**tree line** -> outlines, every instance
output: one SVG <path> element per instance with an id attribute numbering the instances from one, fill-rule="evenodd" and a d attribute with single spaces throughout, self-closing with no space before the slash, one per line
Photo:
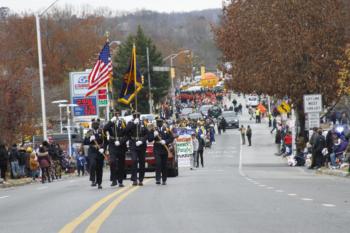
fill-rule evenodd
<path id="1" fill-rule="evenodd" d="M 348 72 L 349 66 L 349 51 L 346 46 L 350 41 L 347 32 L 349 28 L 348 14 L 345 2 L 338 0 L 288 0 L 284 1 L 276 0 L 236 0 L 224 7 L 220 26 L 214 28 L 217 45 L 223 53 L 223 61 L 231 63 L 233 68 L 229 71 L 233 78 L 231 84 L 235 90 L 247 93 L 257 92 L 259 94 L 267 94 L 281 99 L 287 96 L 291 98 L 299 120 L 302 131 L 305 127 L 305 115 L 303 111 L 303 94 L 322 94 L 325 107 L 329 106 L 344 94 L 349 94 L 350 77 Z"/>

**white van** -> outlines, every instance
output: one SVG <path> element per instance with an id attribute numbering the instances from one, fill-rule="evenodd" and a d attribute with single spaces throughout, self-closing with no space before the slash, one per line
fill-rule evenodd
<path id="1" fill-rule="evenodd" d="M 249 95 L 247 98 L 247 105 L 253 107 L 257 107 L 259 103 L 259 97 L 256 95 Z"/>

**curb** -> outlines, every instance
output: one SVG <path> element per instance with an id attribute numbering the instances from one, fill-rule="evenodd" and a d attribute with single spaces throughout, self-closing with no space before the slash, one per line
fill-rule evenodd
<path id="1" fill-rule="evenodd" d="M 0 181 L 0 189 L 3 188 L 8 188 L 22 186 L 30 184 L 33 184 L 40 183 L 40 179 L 38 179 L 35 181 L 32 180 L 32 178 L 25 178 L 21 180 L 17 180 L 20 182 L 13 182 L 15 183 L 9 182 L 11 183 L 5 182 L 7 183 L 1 183 Z M 63 174 L 61 179 L 59 180 L 66 180 L 70 178 L 75 177 L 75 174 Z M 11 180 L 12 182 L 12 179 Z"/>
<path id="2" fill-rule="evenodd" d="M 345 171 L 339 170 L 322 169 L 321 170 L 317 170 L 316 173 L 316 174 L 323 175 L 329 175 L 333 176 L 349 178 L 350 177 L 350 173 Z"/>
<path id="3" fill-rule="evenodd" d="M 12 187 L 23 186 L 28 184 L 35 183 L 34 181 L 33 183 L 31 177 L 28 181 L 27 179 L 17 183 L 4 183 L 0 184 L 0 188 L 8 188 Z"/>

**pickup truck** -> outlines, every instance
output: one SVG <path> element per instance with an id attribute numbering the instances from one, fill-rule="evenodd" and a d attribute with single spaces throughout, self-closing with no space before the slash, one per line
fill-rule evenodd
<path id="1" fill-rule="evenodd" d="M 174 177 L 178 176 L 178 158 L 174 150 L 173 146 L 172 146 L 168 149 L 170 149 L 170 153 L 168 157 L 168 161 L 167 165 L 168 169 L 168 177 Z M 155 157 L 153 153 L 153 142 L 149 143 L 148 143 L 146 151 L 145 164 L 145 171 L 148 172 L 155 172 L 156 165 L 156 161 Z M 127 174 L 131 172 L 132 164 L 131 154 L 130 151 L 127 151 L 125 161 L 125 169 Z"/>

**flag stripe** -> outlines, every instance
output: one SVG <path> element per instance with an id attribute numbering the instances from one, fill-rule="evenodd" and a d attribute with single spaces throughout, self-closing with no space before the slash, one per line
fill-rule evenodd
<path id="1" fill-rule="evenodd" d="M 108 83 L 111 78 L 113 69 L 110 54 L 109 42 L 106 42 L 106 43 L 101 51 L 99 55 L 99 59 L 96 62 L 91 72 L 88 77 L 88 79 L 89 87 L 88 92 L 85 97 L 86 97 L 90 95 L 95 91 L 102 86 L 106 85 L 106 83 Z"/>

